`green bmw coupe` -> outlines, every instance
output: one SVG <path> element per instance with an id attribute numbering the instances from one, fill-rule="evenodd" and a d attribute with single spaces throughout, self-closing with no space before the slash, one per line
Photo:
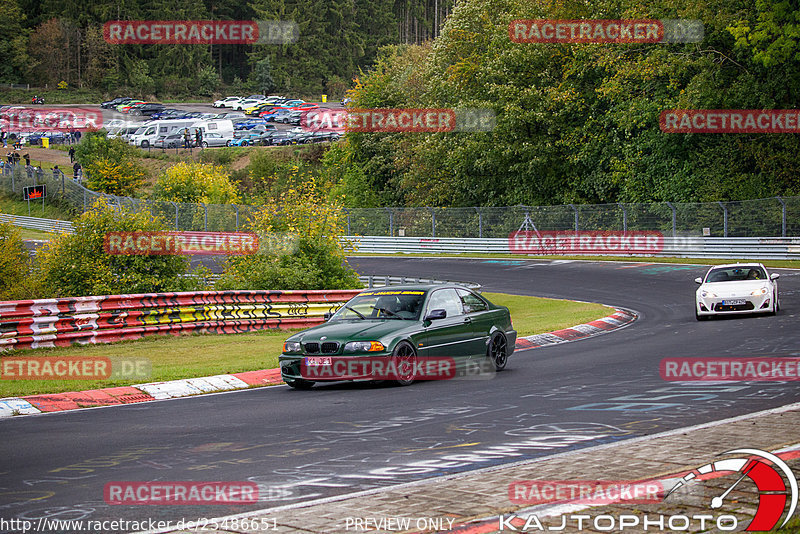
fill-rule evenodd
<path id="1" fill-rule="evenodd" d="M 445 379 L 463 375 L 465 369 L 490 368 L 492 372 L 502 370 L 514 349 L 517 335 L 513 327 L 508 308 L 495 305 L 482 296 L 465 287 L 457 285 L 408 285 L 379 288 L 366 290 L 347 302 L 323 324 L 295 334 L 286 340 L 279 360 L 283 380 L 293 388 L 308 389 L 316 382 L 350 380 L 391 380 L 402 385 L 409 385 L 415 380 Z"/>

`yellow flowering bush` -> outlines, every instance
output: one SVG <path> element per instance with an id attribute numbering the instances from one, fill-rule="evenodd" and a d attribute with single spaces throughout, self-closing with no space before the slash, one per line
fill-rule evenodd
<path id="1" fill-rule="evenodd" d="M 257 254 L 233 257 L 227 260 L 225 272 L 215 285 L 219 289 L 340 289 L 361 287 L 358 276 L 347 264 L 343 245 L 339 239 L 343 232 L 342 199 L 329 199 L 324 192 L 313 175 L 309 174 L 294 182 L 298 185 L 285 191 L 253 214 L 247 224 L 246 229 L 259 235 L 261 250 Z M 282 245 L 277 247 L 270 246 L 276 242 Z"/>

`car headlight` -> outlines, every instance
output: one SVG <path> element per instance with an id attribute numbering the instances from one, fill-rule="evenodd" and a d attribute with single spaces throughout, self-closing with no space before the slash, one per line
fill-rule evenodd
<path id="1" fill-rule="evenodd" d="M 715 298 L 718 296 L 714 293 L 706 290 L 702 290 L 701 292 L 701 296 L 704 298 L 708 297 Z"/>
<path id="2" fill-rule="evenodd" d="M 383 344 L 377 341 L 355 341 L 353 342 L 348 342 L 344 348 L 344 352 L 373 352 L 386 350 Z"/>
<path id="3" fill-rule="evenodd" d="M 768 290 L 766 287 L 762 287 L 761 289 L 755 290 L 751 292 L 751 296 L 755 296 L 767 294 Z"/>
<path id="4" fill-rule="evenodd" d="M 295 353 L 302 352 L 302 348 L 299 342 L 288 341 L 284 343 L 283 350 L 284 353 Z"/>

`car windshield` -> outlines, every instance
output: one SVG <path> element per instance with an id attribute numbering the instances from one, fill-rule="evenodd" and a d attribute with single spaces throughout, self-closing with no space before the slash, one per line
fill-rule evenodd
<path id="1" fill-rule="evenodd" d="M 727 267 L 712 269 L 709 273 L 706 279 L 706 283 L 727 282 L 732 281 L 755 280 L 767 280 L 766 272 L 759 266 L 736 266 L 734 267 Z"/>
<path id="2" fill-rule="evenodd" d="M 379 319 L 418 320 L 426 292 L 422 290 L 383 290 L 377 289 L 358 295 L 349 301 L 332 316 L 330 320 L 369 320 Z"/>

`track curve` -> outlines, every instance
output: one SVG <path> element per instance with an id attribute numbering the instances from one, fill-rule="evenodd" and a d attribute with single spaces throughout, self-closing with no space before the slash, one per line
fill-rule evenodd
<path id="1" fill-rule="evenodd" d="M 350 260 L 360 273 L 417 276 L 477 281 L 490 291 L 594 301 L 635 310 L 641 317 L 631 326 L 611 334 L 514 354 L 506 371 L 489 380 L 419 383 L 407 388 L 351 384 L 322 386 L 303 393 L 284 386 L 134 405 L 1 420 L 0 516 L 7 518 L 109 519 L 114 518 L 192 520 L 279 506 L 536 457 L 659 432 L 783 405 L 800 400 L 795 383 L 741 383 L 686 385 L 661 381 L 658 365 L 663 357 L 786 355 L 800 353 L 800 329 L 796 329 L 800 272 L 781 270 L 782 312 L 776 317 L 742 317 L 697 323 L 692 311 L 693 279 L 706 271 L 703 266 L 526 260 L 435 259 L 358 257 Z M 261 485 L 260 503 L 240 506 L 111 506 L 103 501 L 103 486 L 110 481 L 251 480 Z"/>

